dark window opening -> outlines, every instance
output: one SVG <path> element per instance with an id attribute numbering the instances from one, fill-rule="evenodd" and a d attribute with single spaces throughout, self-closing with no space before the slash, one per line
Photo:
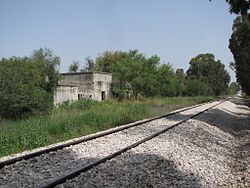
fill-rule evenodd
<path id="1" fill-rule="evenodd" d="M 85 99 L 83 100 L 92 99 L 92 95 L 78 94 L 78 100 L 82 100 Z"/>
<path id="2" fill-rule="evenodd" d="M 83 94 L 78 94 L 78 100 L 87 99 L 85 95 Z"/>

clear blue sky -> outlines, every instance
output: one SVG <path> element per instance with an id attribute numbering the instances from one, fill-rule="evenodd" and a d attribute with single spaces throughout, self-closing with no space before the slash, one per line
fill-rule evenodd
<path id="1" fill-rule="evenodd" d="M 126 51 L 130 49 L 136 49 L 148 56 L 156 55 L 160 56 L 162 62 L 170 63 L 175 68 L 182 68 L 187 69 L 189 65 L 188 63 L 191 58 L 201 53 L 212 53 L 225 64 L 232 77 L 233 75 L 228 66 L 229 62 L 233 60 L 232 56 L 228 48 L 228 40 L 230 37 L 234 17 L 228 13 L 228 6 L 224 0 L 213 0 L 210 4 L 209 0 L 38 0 L 0 0 L 0 57 L 21 56 L 31 55 L 32 51 L 41 47 L 45 47 L 53 49 L 55 54 L 61 57 L 61 72 L 67 71 L 69 64 L 76 60 L 82 63 L 87 56 L 94 58 L 99 54 L 107 50 L 121 50 Z M 236 80 L 233 76 L 232 80 Z"/>

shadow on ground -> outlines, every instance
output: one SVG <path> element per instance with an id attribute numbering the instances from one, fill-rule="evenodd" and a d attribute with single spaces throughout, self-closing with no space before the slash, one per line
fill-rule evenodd
<path id="1" fill-rule="evenodd" d="M 194 119 L 199 121 L 204 122 L 212 126 L 214 126 L 220 129 L 224 132 L 228 133 L 234 136 L 236 136 L 241 132 L 247 131 L 250 130 L 250 108 L 246 106 L 245 102 L 239 99 L 234 99 L 231 102 L 238 105 L 235 107 L 241 110 L 249 111 L 249 113 L 243 113 L 230 111 L 229 109 L 223 109 L 214 108 L 209 110 L 204 113 L 193 118 Z M 175 120 L 181 120 L 190 117 L 190 115 L 187 115 L 179 114 L 175 117 L 169 117 L 166 119 Z"/>
<path id="2" fill-rule="evenodd" d="M 197 119 L 201 121 L 204 121 L 213 125 L 223 130 L 224 131 L 236 136 L 240 133 L 238 132 L 243 132 L 249 130 L 250 130 L 250 108 L 246 105 L 249 104 L 245 102 L 244 99 L 238 98 L 234 98 L 229 101 L 237 105 L 236 107 L 241 112 L 234 112 L 229 109 L 227 109 L 223 108 L 223 110 L 219 109 L 215 109 L 209 110 L 207 114 L 208 118 L 208 120 L 210 119 L 213 121 L 211 122 L 204 119 L 207 119 L 203 116 L 198 116 Z M 246 111 L 243 114 L 242 110 Z"/>
<path id="3" fill-rule="evenodd" d="M 125 188 L 153 188 L 157 187 L 161 188 L 170 187 L 187 187 L 198 188 L 202 186 L 199 183 L 199 179 L 192 174 L 185 174 L 177 169 L 177 167 L 174 162 L 153 154 L 134 154 L 130 151 L 128 156 L 128 154 L 120 156 L 96 167 L 87 172 L 81 174 L 78 178 L 74 179 L 73 183 L 69 181 L 63 184 L 64 188 L 78 187 L 89 188 L 96 187 L 100 188 L 104 187 Z"/>

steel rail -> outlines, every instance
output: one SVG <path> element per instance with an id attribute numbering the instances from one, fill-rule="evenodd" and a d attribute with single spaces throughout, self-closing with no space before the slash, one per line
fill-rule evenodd
<path id="1" fill-rule="evenodd" d="M 203 113 L 223 103 L 228 100 L 229 100 L 229 98 L 227 99 L 222 101 L 210 107 L 191 116 L 171 126 L 161 130 L 134 143 L 122 149 L 96 161 L 88 165 L 86 165 L 73 171 L 72 171 L 69 173 L 60 177 L 56 178 L 52 181 L 41 186 L 40 188 L 49 188 L 54 187 L 60 184 L 65 182 L 66 180 L 71 179 L 77 176 L 81 173 L 85 172 L 100 164 L 105 162 L 133 148 L 136 147 L 141 144 L 171 129 Z"/>
<path id="2" fill-rule="evenodd" d="M 127 129 L 147 123 L 155 120 L 171 116 L 176 114 L 182 112 L 199 107 L 203 105 L 211 103 L 216 101 L 211 101 L 209 102 L 203 103 L 189 107 L 184 108 L 179 110 L 174 111 L 161 116 L 159 116 L 152 118 L 129 124 L 124 126 L 115 128 L 110 130 L 103 131 L 99 133 L 97 133 L 93 135 L 87 136 L 81 139 L 72 141 L 47 148 L 43 149 L 19 156 L 15 157 L 2 161 L 0 161 L 0 169 L 7 165 L 9 165 L 13 164 L 18 161 L 30 159 L 50 152 L 59 150 L 69 146 L 74 145 L 91 140 L 105 136 L 111 134 Z"/>

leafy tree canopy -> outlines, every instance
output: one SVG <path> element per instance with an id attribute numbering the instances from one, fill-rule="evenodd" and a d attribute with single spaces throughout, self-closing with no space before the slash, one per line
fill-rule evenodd
<path id="1" fill-rule="evenodd" d="M 238 83 L 234 82 L 232 82 L 229 86 L 229 94 L 236 94 L 239 90 L 240 92 L 240 85 Z"/>
<path id="2" fill-rule="evenodd" d="M 185 82 L 185 75 L 186 77 L 184 70 L 179 68 L 177 69 L 176 70 L 176 78 L 181 82 Z"/>
<path id="3" fill-rule="evenodd" d="M 215 95 L 219 95 L 224 93 L 227 89 L 230 79 L 229 73 L 225 70 L 225 66 L 218 59 L 216 62 L 214 55 L 209 53 L 206 54 L 201 54 L 191 59 L 189 68 L 187 71 L 187 79 L 199 80 L 203 82 L 208 83 L 212 88 Z"/>
<path id="4" fill-rule="evenodd" d="M 204 82 L 200 80 L 194 79 L 192 80 L 188 80 L 186 84 L 185 90 L 184 91 L 184 95 L 189 96 L 210 96 L 214 95 L 212 87 L 207 83 Z"/>
<path id="5" fill-rule="evenodd" d="M 146 90 L 150 90 L 149 88 L 154 89 L 150 87 L 154 86 L 150 83 L 154 81 L 150 79 L 155 69 L 155 67 L 158 63 L 158 57 L 152 57 L 151 59 L 147 60 L 145 56 L 142 54 L 137 51 L 139 50 L 131 50 L 128 52 L 124 52 L 123 57 L 117 62 L 112 65 L 114 80 L 116 80 L 124 85 L 124 87 L 127 82 L 130 85 L 134 95 L 137 97 L 139 93 L 143 95 L 147 94 Z M 149 83 L 146 82 L 148 81 Z"/>
<path id="6" fill-rule="evenodd" d="M 58 71 L 60 62 L 60 58 L 54 55 L 52 50 L 46 48 L 44 49 L 42 48 L 38 50 L 34 50 L 33 54 L 29 57 L 20 58 L 16 57 L 5 59 L 0 60 L 0 103 L 1 107 L 0 112 L 0 117 L 13 118 L 19 118 L 21 117 L 39 113 L 49 111 L 53 104 L 53 89 L 57 86 L 59 78 L 59 73 Z"/>
<path id="7" fill-rule="evenodd" d="M 93 59 L 90 59 L 92 58 L 88 56 L 88 57 L 85 58 L 85 60 L 84 64 L 85 64 L 81 71 L 84 72 L 93 72 L 95 68 L 95 63 Z"/>
<path id="8" fill-rule="evenodd" d="M 113 52 L 111 51 L 107 51 L 103 53 L 96 58 L 95 68 L 93 68 L 97 71 L 107 72 L 110 73 L 114 72 L 114 69 L 117 63 L 121 62 L 122 59 L 125 58 L 126 53 L 121 51 L 117 51 Z"/>
<path id="9" fill-rule="evenodd" d="M 112 90 L 118 92 L 115 94 L 123 95 L 128 89 L 132 90 L 132 94 L 136 97 L 139 95 L 148 96 L 154 96 L 158 95 L 167 96 L 175 96 L 177 93 L 176 84 L 176 80 L 175 75 L 171 66 L 166 64 L 160 64 L 160 59 L 157 55 L 147 58 L 141 53 L 137 50 L 131 50 L 127 52 L 116 52 L 114 53 L 109 52 L 108 55 L 112 63 L 107 63 L 109 69 L 113 74 L 113 78 L 116 83 L 116 87 Z M 114 58 L 111 57 L 113 53 L 114 57 Z"/>
<path id="10" fill-rule="evenodd" d="M 157 73 L 157 80 L 158 86 L 157 87 L 159 91 L 159 95 L 164 96 L 176 96 L 180 94 L 181 94 L 180 91 L 181 90 L 180 86 L 180 82 L 176 79 L 174 71 L 171 65 L 169 64 L 161 64 L 158 69 L 156 75 Z"/>
<path id="11" fill-rule="evenodd" d="M 54 88 L 57 86 L 59 80 L 60 74 L 59 75 L 60 57 L 55 55 L 54 55 L 52 50 L 47 48 L 41 48 L 37 50 L 34 50 L 32 55 L 30 58 L 33 63 L 37 65 L 39 70 L 40 70 L 40 75 L 42 78 L 41 83 L 41 87 L 47 91 L 47 92 L 52 93 Z"/>
<path id="12" fill-rule="evenodd" d="M 234 21 L 233 30 L 233 34 L 231 35 L 229 47 L 234 57 L 235 63 L 230 63 L 230 66 L 236 74 L 237 80 L 238 82 L 241 86 L 243 91 L 248 95 L 250 95 L 250 82 L 249 73 L 250 67 L 249 69 L 250 64 L 249 60 L 250 38 L 249 39 L 250 33 L 250 0 L 226 0 L 226 1 L 229 5 L 230 13 L 233 13 L 239 15 Z"/>
<path id="13" fill-rule="evenodd" d="M 249 20 L 250 18 L 249 14 L 250 4 L 250 0 L 226 0 L 226 1 L 229 5 L 229 10 L 232 15 L 232 13 L 244 16 L 247 16 L 248 15 Z M 209 0 L 210 2 L 213 0 Z"/>
<path id="14" fill-rule="evenodd" d="M 32 114 L 35 114 L 39 112 L 43 112 L 48 111 L 51 106 L 51 95 L 41 88 L 40 85 L 43 80 L 40 71 L 35 64 L 31 62 L 28 57 L 22 58 L 12 57 L 12 58 L 0 60 L 0 107 L 0 117 L 13 118 L 17 118 Z"/>
<path id="15" fill-rule="evenodd" d="M 69 70 L 69 72 L 75 73 L 78 72 L 79 68 L 79 66 L 80 66 L 78 61 L 74 61 L 71 65 L 70 63 Z"/>
<path id="16" fill-rule="evenodd" d="M 230 13 L 241 14 L 241 15 L 245 15 L 249 14 L 250 4 L 250 0 L 227 0 L 225 1 L 229 4 L 230 8 Z"/>
<path id="17" fill-rule="evenodd" d="M 250 95 L 250 21 L 241 16 L 240 16 L 235 19 L 233 27 L 233 32 L 230 39 L 229 43 L 229 47 L 233 55 L 235 62 L 235 63 L 234 67 L 236 71 L 236 75 L 238 83 L 241 85 L 243 91 L 248 95 Z"/>

